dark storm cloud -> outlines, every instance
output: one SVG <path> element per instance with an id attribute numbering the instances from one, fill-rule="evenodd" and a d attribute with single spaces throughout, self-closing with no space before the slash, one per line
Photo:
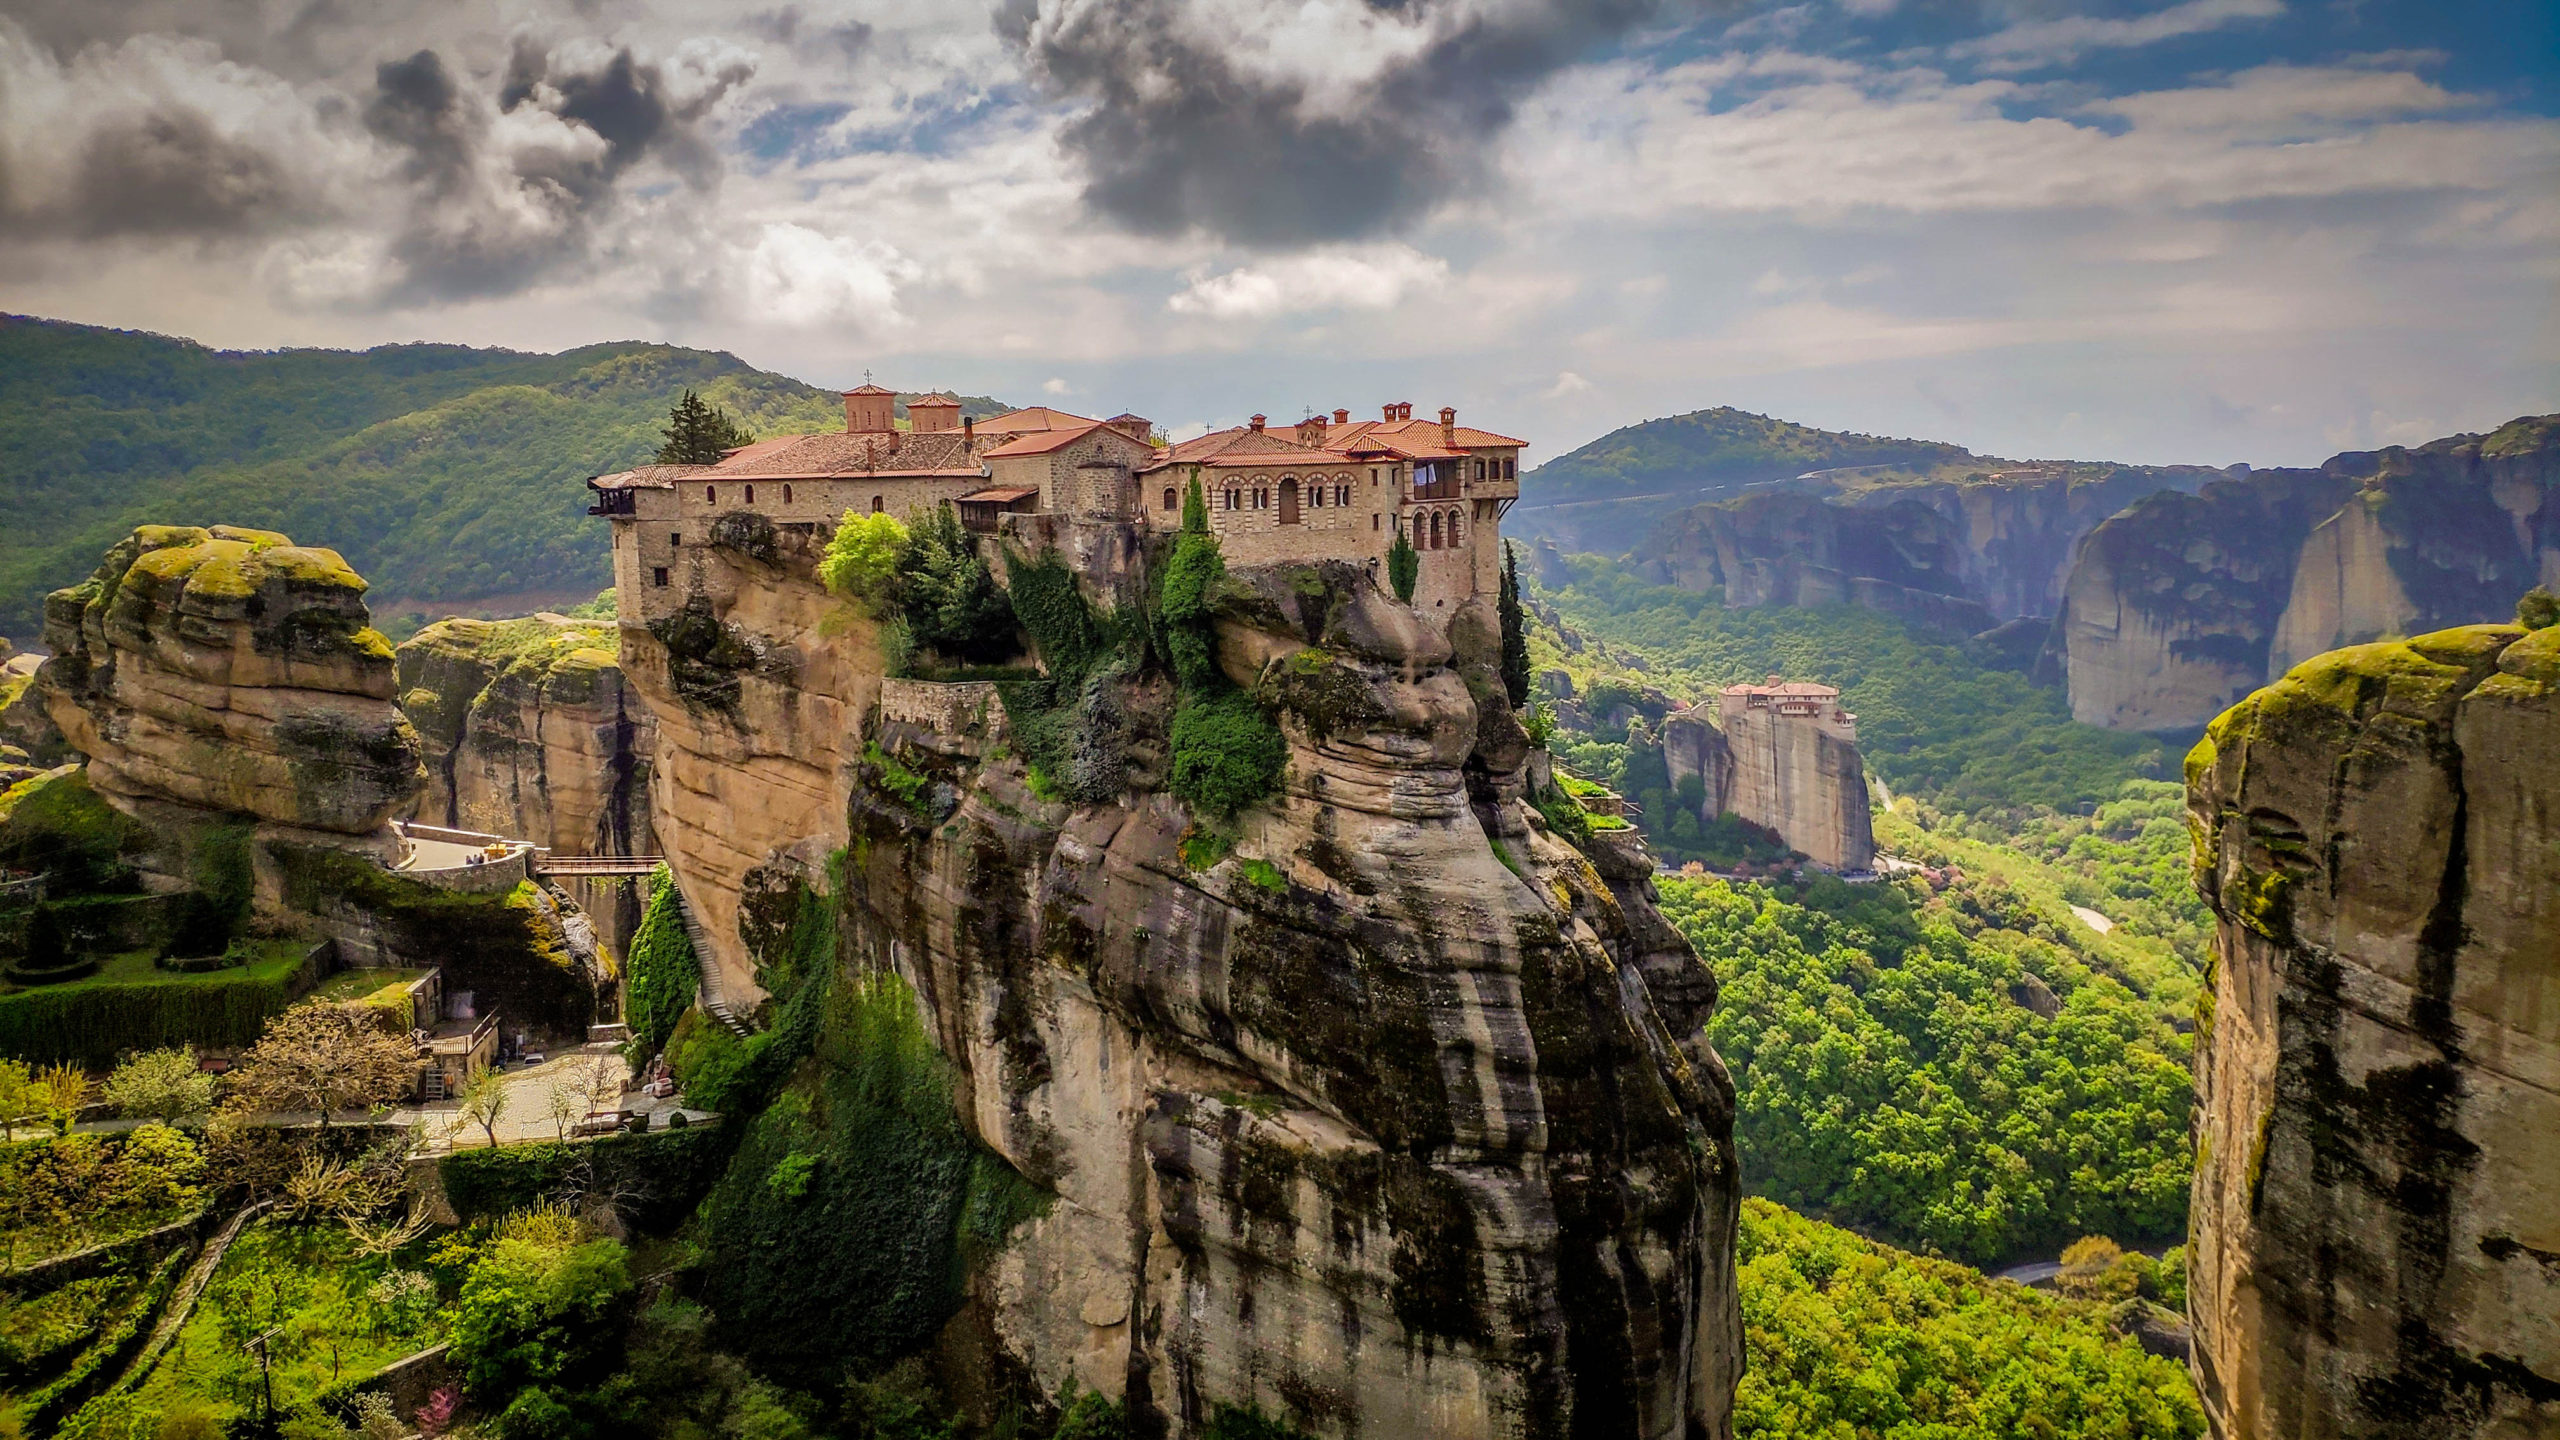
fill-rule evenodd
<path id="1" fill-rule="evenodd" d="M 226 136 L 201 113 L 182 106 L 136 113 L 93 131 L 79 150 L 75 184 L 42 218 L 86 239 L 125 235 L 236 235 L 276 229 L 307 217 L 311 198 L 283 162 L 260 148 Z"/>
<path id="2" fill-rule="evenodd" d="M 1513 119 L 1515 95 L 1669 8 L 1677 0 L 1519 0 L 1458 15 L 1449 0 L 1367 0 L 1378 14 L 1426 18 L 1443 9 L 1450 17 L 1431 44 L 1364 77 L 1347 101 L 1311 108 L 1305 80 L 1239 64 L 1232 49 L 1184 22 L 1184 0 L 1111 0 L 1097 4 L 1009 0 L 996 23 L 1052 93 L 1094 103 L 1063 136 L 1087 171 L 1086 204 L 1127 229 L 1158 235 L 1198 230 L 1249 245 L 1292 246 L 1375 235 L 1416 219 L 1487 177 L 1490 146 Z"/>
<path id="3" fill-rule="evenodd" d="M 403 152 L 402 172 L 418 188 L 406 221 L 392 237 L 391 253 L 400 266 L 391 297 L 407 303 L 512 293 L 589 252 L 595 225 L 622 204 L 617 181 L 640 161 L 656 159 L 699 189 L 718 179 L 719 161 L 698 127 L 710 107 L 751 73 L 743 60 L 677 80 L 625 47 L 578 64 L 528 38 L 519 38 L 493 97 L 472 92 L 429 50 L 379 66 L 363 119 L 371 134 Z M 500 130 L 500 115 L 535 110 L 557 118 L 563 128 L 549 136 Z"/>

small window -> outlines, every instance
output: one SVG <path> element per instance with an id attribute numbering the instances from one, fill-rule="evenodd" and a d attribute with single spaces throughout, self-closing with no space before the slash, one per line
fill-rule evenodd
<path id="1" fill-rule="evenodd" d="M 1322 508 L 1325 503 L 1325 487 L 1319 485 L 1310 487 L 1308 493 L 1309 504 L 1311 508 Z"/>
<path id="2" fill-rule="evenodd" d="M 716 504 L 716 486 L 705 485 L 705 499 L 707 504 Z"/>
<path id="3" fill-rule="evenodd" d="M 753 484 L 744 486 L 744 503 L 751 506 L 755 503 L 755 490 Z"/>
<path id="4" fill-rule="evenodd" d="M 1370 476 L 1373 487 L 1377 486 L 1380 482 L 1380 473 L 1377 467 L 1371 467 L 1370 472 Z"/>
<path id="5" fill-rule="evenodd" d="M 1372 524 L 1373 532 L 1379 531 L 1382 528 L 1381 523 L 1381 517 L 1378 513 L 1373 513 L 1372 518 Z"/>
<path id="6" fill-rule="evenodd" d="M 1454 548 L 1460 544 L 1460 517 L 1458 512 L 1452 511 L 1448 517 L 1448 544 Z"/>
<path id="7" fill-rule="evenodd" d="M 793 488 L 791 484 L 787 483 L 782 486 L 783 494 L 783 503 L 788 506 L 793 500 Z"/>
<path id="8" fill-rule="evenodd" d="M 1178 507 L 1177 488 L 1169 486 L 1162 491 L 1161 509 L 1167 512 L 1175 511 Z"/>
<path id="9" fill-rule="evenodd" d="M 1237 510 L 1239 497 L 1237 490 L 1231 488 L 1224 491 L 1224 509 L 1231 512 Z"/>
<path id="10" fill-rule="evenodd" d="M 885 508 L 883 496 L 875 495 L 871 498 L 870 507 L 871 513 L 876 514 L 883 513 Z"/>
<path id="11" fill-rule="evenodd" d="M 670 532 L 669 537 L 669 542 L 671 547 L 680 548 L 682 541 L 682 537 L 680 532 Z"/>
<path id="12" fill-rule="evenodd" d="M 1347 483 L 1336 486 L 1336 505 L 1347 508 L 1351 503 L 1351 486 Z"/>
<path id="13" fill-rule="evenodd" d="M 1504 460 L 1504 479 L 1516 479 L 1516 458 Z"/>
<path id="14" fill-rule="evenodd" d="M 669 584 L 669 569 L 665 567 L 654 567 L 653 572 L 653 586 L 657 588 L 666 588 Z"/>

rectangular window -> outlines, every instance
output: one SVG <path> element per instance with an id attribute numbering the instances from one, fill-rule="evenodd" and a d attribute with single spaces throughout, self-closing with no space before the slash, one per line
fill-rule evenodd
<path id="1" fill-rule="evenodd" d="M 1381 516 L 1377 513 L 1372 513 L 1372 524 L 1373 532 L 1377 532 L 1382 528 L 1381 523 Z"/>
<path id="2" fill-rule="evenodd" d="M 682 537 L 680 532 L 670 532 L 669 537 L 669 541 L 671 548 L 680 548 L 682 541 Z"/>
<path id="3" fill-rule="evenodd" d="M 653 572 L 653 585 L 658 588 L 666 588 L 669 584 L 669 571 L 667 567 L 654 567 Z"/>
<path id="4" fill-rule="evenodd" d="M 1516 458 L 1504 460 L 1505 479 L 1516 479 Z"/>

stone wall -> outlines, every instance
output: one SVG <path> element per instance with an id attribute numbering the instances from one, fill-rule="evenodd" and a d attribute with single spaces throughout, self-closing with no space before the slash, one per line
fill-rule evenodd
<path id="1" fill-rule="evenodd" d="M 2233 1440 L 2345 1435 L 2457 1439 L 2560 1434 L 2560 999 L 2560 629 L 2477 626 L 2320 655 L 2215 720 L 2186 764 L 2199 884 L 2217 919 L 2213 977 L 2199 1015 L 2190 1280 L 2195 1375 L 2216 1435 Z"/>

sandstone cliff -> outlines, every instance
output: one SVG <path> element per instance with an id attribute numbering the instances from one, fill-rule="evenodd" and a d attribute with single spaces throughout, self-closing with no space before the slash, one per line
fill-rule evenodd
<path id="1" fill-rule="evenodd" d="M 1458 622 L 1459 651 L 1348 566 L 1235 574 L 1222 592 L 1218 662 L 1280 708 L 1289 757 L 1284 793 L 1217 842 L 1161 789 L 1172 687 L 1153 669 L 1107 671 L 1085 713 L 1110 719 L 1102 750 L 1127 779 L 1116 802 L 1070 806 L 1011 749 L 1002 706 L 927 703 L 910 681 L 884 691 L 863 623 L 837 616 L 788 540 L 763 553 L 711 547 L 687 630 L 624 632 L 632 679 L 660 715 L 658 822 L 685 895 L 752 969 L 735 917 L 754 912 L 747 873 L 843 845 L 842 943 L 857 972 L 895 972 L 917 995 L 924 1025 L 959 1072 L 957 1106 L 975 1135 L 1053 1199 L 978 1270 L 962 1322 L 977 1374 L 1017 1365 L 1049 1394 L 1069 1380 L 1126 1399 L 1141 1426 L 1196 1436 L 1217 1404 L 1257 1404 L 1319 1435 L 1725 1436 L 1739 1359 L 1730 1083 L 1700 1031 L 1715 983 L 1652 904 L 1649 862 L 1627 832 L 1582 853 L 1548 835 L 1519 797 L 1526 744 L 1501 701 L 1482 617 Z M 773 804 L 737 805 L 733 765 L 785 778 Z M 1110 573 L 1082 577 L 1093 602 L 1128 593 Z"/>
<path id="2" fill-rule="evenodd" d="M 1785 489 L 1700 505 L 1669 517 L 1631 553 L 1640 575 L 1697 592 L 1721 586 L 1732 606 L 1858 604 L 1949 634 L 1972 635 L 2005 621 L 2054 615 L 2079 539 L 2121 508 L 2157 491 L 2194 488 L 2221 473 L 2190 467 L 2161 470 L 2108 466 L 2054 465 L 2001 470 L 1962 480 L 1899 481 L 1860 489 L 1812 476 Z"/>
<path id="3" fill-rule="evenodd" d="M 649 798 L 656 723 L 648 707 L 627 687 L 618 658 L 616 625 L 546 614 L 500 622 L 452 618 L 429 627 L 397 649 L 400 706 L 420 735 L 429 781 L 414 816 L 431 824 L 525 838 L 565 855 L 658 853 Z M 599 920 L 608 943 L 619 948 L 638 921 L 636 892 L 628 885 L 576 897 Z M 591 882 L 571 880 L 570 889 L 595 891 Z"/>
<path id="4" fill-rule="evenodd" d="M 370 841 L 409 803 L 423 780 L 416 735 L 394 705 L 393 649 L 369 624 L 361 580 L 334 551 L 294 545 L 280 534 L 232 528 L 144 526 L 111 550 L 89 581 L 48 597 L 45 641 L 52 653 L 37 677 L 47 712 L 71 745 L 89 758 L 92 786 L 129 807 L 165 802 L 204 811 L 244 814 L 283 829 Z"/>
<path id="5" fill-rule="evenodd" d="M 2200 887 L 2217 915 L 2216 967 L 2199 1019 L 2197 1146 L 2190 1254 L 2195 1371 L 2216 1435 L 2236 1440 L 2314 1435 L 2516 1437 L 2560 1431 L 2560 1004 L 2560 627 L 2473 626 L 2318 656 L 2215 720 L 2186 767 Z"/>
<path id="6" fill-rule="evenodd" d="M 1692 776 L 1700 780 L 1697 818 L 1707 822 L 1727 813 L 1777 833 L 1789 846 L 1819 864 L 1846 871 L 1866 870 L 1874 861 L 1871 802 L 1854 734 L 1841 726 L 1756 713 L 1712 719 L 1708 704 L 1666 715 L 1661 730 L 1665 767 L 1675 795 Z"/>
<path id="7" fill-rule="evenodd" d="M 2206 486 L 2198 495 L 2160 494 L 2135 505 L 2091 532 L 2071 572 L 2055 631 L 2053 656 L 2079 720 L 2118 729 L 2167 730 L 2196 726 L 2297 661 L 2337 646 L 2496 617 L 2528 586 L 2560 578 L 2560 416 L 2514 421 L 2487 436 L 2455 436 L 2416 448 L 2340 454 L 2317 470 L 2270 470 Z"/>

